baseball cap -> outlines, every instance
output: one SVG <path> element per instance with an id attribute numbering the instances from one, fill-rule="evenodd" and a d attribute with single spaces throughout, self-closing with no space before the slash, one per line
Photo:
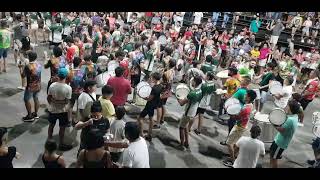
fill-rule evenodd
<path id="1" fill-rule="evenodd" d="M 66 78 L 68 74 L 68 70 L 65 68 L 60 68 L 58 71 L 58 76 L 61 78 Z"/>

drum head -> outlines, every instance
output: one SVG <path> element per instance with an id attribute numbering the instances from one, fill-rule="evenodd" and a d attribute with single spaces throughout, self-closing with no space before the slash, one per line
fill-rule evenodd
<path id="1" fill-rule="evenodd" d="M 233 104 L 229 106 L 228 107 L 226 110 L 229 115 L 238 115 L 240 113 L 241 109 L 241 105 L 239 104 Z"/>
<path id="2" fill-rule="evenodd" d="M 227 90 L 219 89 L 217 89 L 216 92 L 216 94 L 220 95 L 221 94 L 226 94 L 227 92 Z"/>
<path id="3" fill-rule="evenodd" d="M 240 106 L 240 101 L 237 99 L 232 97 L 228 99 L 227 99 L 224 105 L 225 109 L 228 109 L 228 107 L 235 104 L 239 104 Z"/>
<path id="4" fill-rule="evenodd" d="M 138 96 L 143 97 L 141 98 L 145 98 L 149 96 L 151 92 L 152 88 L 151 87 L 148 83 L 143 81 L 144 82 L 140 82 L 137 86 L 137 92 Z"/>
<path id="5" fill-rule="evenodd" d="M 230 71 L 227 70 L 222 71 L 218 72 L 216 76 L 219 78 L 225 78 L 225 79 L 229 77 L 228 72 Z"/>
<path id="6" fill-rule="evenodd" d="M 283 88 L 280 82 L 276 81 L 273 81 L 270 85 L 270 90 L 271 94 L 275 94 L 273 95 L 277 94 L 280 94 L 282 92 Z"/>
<path id="7" fill-rule="evenodd" d="M 273 109 L 269 116 L 269 120 L 272 124 L 280 126 L 281 125 L 286 121 L 287 116 L 284 110 L 283 110 L 279 108 L 274 108 L 276 109 Z"/>
<path id="8" fill-rule="evenodd" d="M 319 138 L 320 138 L 320 123 L 319 122 L 315 124 L 312 130 L 313 134 Z"/>
<path id="9" fill-rule="evenodd" d="M 177 99 L 183 99 L 187 98 L 188 95 L 190 91 L 190 89 L 186 84 L 180 83 L 182 84 L 178 84 L 178 87 L 177 85 L 175 95 Z"/>

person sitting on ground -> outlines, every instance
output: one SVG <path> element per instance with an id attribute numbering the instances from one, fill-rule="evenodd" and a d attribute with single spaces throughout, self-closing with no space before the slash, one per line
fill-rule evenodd
<path id="1" fill-rule="evenodd" d="M 42 156 L 42 161 L 46 169 L 47 168 L 66 168 L 65 160 L 64 160 L 63 156 L 59 155 L 56 153 L 57 147 L 57 143 L 52 139 L 48 139 L 45 144 L 45 151 Z"/>
<path id="2" fill-rule="evenodd" d="M 109 152 L 105 150 L 105 144 L 104 139 L 100 134 L 100 130 L 98 129 L 90 129 L 87 133 L 87 134 L 84 140 L 86 145 L 84 149 L 80 151 L 78 158 L 76 167 L 79 168 L 112 168 L 113 164 L 111 160 L 111 157 Z"/>
<path id="3" fill-rule="evenodd" d="M 6 144 L 8 140 L 8 133 L 7 128 L 3 127 L 1 127 L 0 130 L 0 168 L 13 168 L 13 166 L 12 162 L 14 158 L 18 159 L 21 157 L 20 152 L 19 154 L 16 150 L 16 147 L 12 146 L 9 146 L 9 148 Z"/>
<path id="4" fill-rule="evenodd" d="M 261 128 L 258 126 L 252 126 L 251 131 L 250 129 L 251 136 L 249 137 L 243 136 L 239 139 L 235 145 L 235 153 L 239 151 L 239 153 L 233 165 L 234 168 L 255 168 L 257 165 L 257 161 L 258 163 L 259 155 L 264 158 L 265 152 L 265 148 L 264 144 L 261 140 L 257 139 L 260 136 L 261 132 Z"/>

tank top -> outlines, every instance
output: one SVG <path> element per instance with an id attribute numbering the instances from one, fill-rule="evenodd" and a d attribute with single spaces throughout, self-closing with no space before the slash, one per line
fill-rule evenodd
<path id="1" fill-rule="evenodd" d="M 64 168 L 61 166 L 62 165 L 58 163 L 58 161 L 61 156 L 59 156 L 53 161 L 49 161 L 45 160 L 44 155 L 43 153 L 42 158 L 42 160 L 45 167 L 46 168 Z"/>
<path id="2" fill-rule="evenodd" d="M 107 155 L 107 152 L 105 152 L 101 160 L 97 161 L 88 161 L 86 154 L 87 154 L 87 151 L 84 151 L 84 158 L 83 167 L 86 168 L 108 168 L 104 165 L 106 165 L 107 157 L 108 153 Z"/>

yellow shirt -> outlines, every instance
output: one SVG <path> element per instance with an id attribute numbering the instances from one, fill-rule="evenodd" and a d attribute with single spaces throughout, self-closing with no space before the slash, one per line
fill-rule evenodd
<path id="1" fill-rule="evenodd" d="M 227 86 L 227 93 L 230 98 L 234 93 L 235 93 L 237 89 L 240 85 L 240 81 L 239 80 L 234 78 L 230 78 L 229 80 L 228 78 L 224 85 L 226 88 Z"/>
<path id="2" fill-rule="evenodd" d="M 251 52 L 251 57 L 254 58 L 259 58 L 260 54 L 260 51 L 255 50 L 251 50 L 250 54 Z"/>
<path id="3" fill-rule="evenodd" d="M 116 115 L 115 114 L 115 110 L 113 105 L 111 101 L 103 98 L 101 97 L 100 96 L 99 100 L 101 104 L 102 108 L 102 113 L 103 117 L 107 118 L 110 122 L 111 124 L 111 120 L 114 118 L 112 116 Z"/>

